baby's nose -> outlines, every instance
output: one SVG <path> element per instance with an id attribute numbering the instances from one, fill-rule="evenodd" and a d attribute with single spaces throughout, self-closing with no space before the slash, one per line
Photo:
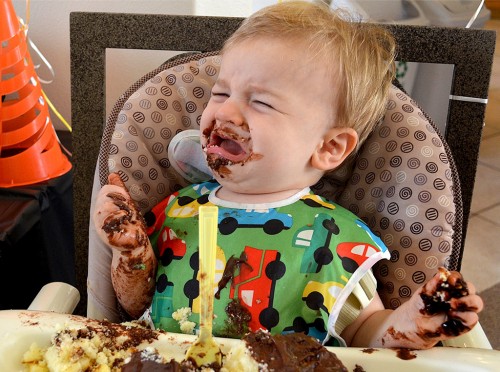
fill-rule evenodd
<path id="1" fill-rule="evenodd" d="M 229 98 L 220 106 L 215 115 L 215 120 L 222 122 L 231 122 L 235 124 L 240 124 L 243 120 L 243 115 L 239 103 L 233 99 Z"/>

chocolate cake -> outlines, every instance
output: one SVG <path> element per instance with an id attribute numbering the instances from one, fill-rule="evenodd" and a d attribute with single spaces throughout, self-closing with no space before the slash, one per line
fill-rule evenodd
<path id="1" fill-rule="evenodd" d="M 149 329 L 141 322 L 130 322 L 119 324 L 76 317 L 76 325 L 63 326 L 55 332 L 48 347 L 39 347 L 34 343 L 24 355 L 22 363 L 28 371 L 122 371 L 126 372 L 135 371 L 149 372 L 154 371 L 213 371 L 213 369 L 193 365 L 191 360 L 185 361 L 185 351 L 177 345 L 187 345 L 191 342 L 181 337 L 183 341 L 175 337 L 179 335 Z M 348 371 L 335 354 L 330 352 L 315 339 L 301 333 L 273 336 L 265 330 L 246 334 L 242 341 L 236 340 L 225 351 L 221 372 L 308 371 Z"/>
<path id="2" fill-rule="evenodd" d="M 125 362 L 121 368 L 121 372 L 136 372 L 140 371 L 145 372 L 185 372 L 196 371 L 196 369 L 189 361 L 184 361 L 180 363 L 172 359 L 168 362 L 164 362 L 162 358 L 155 353 L 151 354 L 144 351 L 133 353 L 131 357 Z"/>
<path id="3" fill-rule="evenodd" d="M 29 371 L 98 371 L 103 370 L 120 371 L 123 364 L 129 360 L 134 353 L 138 352 L 144 356 L 148 356 L 150 360 L 163 363 L 167 362 L 152 348 L 145 346 L 139 351 L 140 344 L 146 345 L 158 339 L 164 332 L 151 330 L 141 322 L 129 322 L 118 324 L 105 321 L 92 320 L 88 319 L 83 326 L 73 327 L 61 327 L 52 337 L 50 346 L 46 348 L 40 348 L 35 344 L 24 354 L 23 363 Z"/>
<path id="4" fill-rule="evenodd" d="M 224 366 L 229 371 L 319 371 L 327 371 L 331 372 L 340 371 L 347 371 L 347 369 L 334 353 L 330 352 L 315 339 L 302 333 L 297 333 L 282 335 L 272 335 L 264 330 L 247 334 L 243 339 L 244 343 L 240 347 L 236 347 L 231 350 L 225 362 Z"/>

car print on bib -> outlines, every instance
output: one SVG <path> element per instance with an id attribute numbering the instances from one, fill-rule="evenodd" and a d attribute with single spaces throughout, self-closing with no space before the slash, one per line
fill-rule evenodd
<path id="1" fill-rule="evenodd" d="M 228 235 L 240 228 L 261 228 L 267 235 L 274 235 L 288 229 L 292 226 L 293 222 L 292 216 L 288 214 L 280 213 L 275 209 L 233 210 L 229 213 L 223 208 L 219 208 L 219 232 L 224 235 Z"/>
<path id="2" fill-rule="evenodd" d="M 375 245 L 361 242 L 344 242 L 337 245 L 337 254 L 342 261 L 343 268 L 350 273 L 354 273 L 366 260 L 382 251 L 380 247 L 386 247 L 379 237 L 374 234 L 362 220 L 358 219 L 356 222 L 357 226 L 361 228 L 372 240 Z"/>
<path id="3" fill-rule="evenodd" d="M 233 299 L 237 297 L 241 302 L 249 311 L 252 316 L 249 325 L 251 329 L 255 329 L 264 328 L 270 331 L 279 323 L 279 315 L 277 310 L 273 307 L 274 293 L 276 282 L 284 276 L 286 270 L 286 266 L 280 259 L 280 252 L 273 250 L 263 250 L 247 246 L 244 251 L 247 257 L 247 265 L 241 265 L 239 274 L 234 277 L 230 290 L 229 298 Z"/>
<path id="4" fill-rule="evenodd" d="M 329 264 L 333 259 L 333 253 L 330 247 L 330 243 L 332 239 L 332 235 L 338 235 L 340 231 L 333 217 L 326 214 L 321 213 L 316 215 L 314 220 L 313 225 L 308 225 L 298 229 L 294 236 L 293 245 L 295 247 L 304 249 L 301 266 L 301 273 L 317 273 L 321 270 L 322 266 Z"/>

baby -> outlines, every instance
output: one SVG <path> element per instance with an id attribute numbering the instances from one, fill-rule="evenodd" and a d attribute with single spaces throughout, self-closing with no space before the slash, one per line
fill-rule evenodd
<path id="1" fill-rule="evenodd" d="M 273 333 L 305 332 L 321 340 L 349 346 L 429 348 L 439 341 L 465 332 L 477 322 L 482 303 L 470 282 L 461 295 L 448 299 L 446 311 L 429 311 L 425 303 L 445 279 L 439 273 L 397 310 L 386 310 L 376 292 L 376 283 L 370 269 L 379 260 L 389 258 L 388 250 L 360 219 L 338 205 L 314 194 L 310 189 L 324 174 L 337 168 L 353 155 L 383 115 L 390 85 L 394 76 L 394 40 L 385 30 L 374 25 L 346 21 L 344 15 L 325 6 L 303 2 L 285 2 L 264 9 L 249 17 L 224 45 L 220 72 L 200 121 L 201 143 L 215 180 L 190 186 L 172 195 L 152 209 L 157 221 L 147 228 L 117 175 L 110 175 L 110 183 L 100 190 L 93 219 L 102 239 L 113 250 L 112 281 L 119 303 L 132 318 L 139 318 L 147 308 L 156 327 L 177 333 L 180 327 L 173 314 L 179 308 L 190 308 L 195 314 L 199 312 L 198 249 L 198 209 L 202 204 L 219 206 L 218 238 L 214 312 L 214 333 L 219 336 L 240 337 L 248 330 L 266 329 Z M 361 246 L 371 253 L 363 262 L 344 264 L 337 251 L 345 245 Z M 458 283 L 459 273 L 452 273 L 450 284 Z"/>

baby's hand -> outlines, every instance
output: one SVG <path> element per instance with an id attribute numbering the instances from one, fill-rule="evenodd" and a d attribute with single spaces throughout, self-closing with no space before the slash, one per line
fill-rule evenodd
<path id="1" fill-rule="evenodd" d="M 130 196 L 124 184 L 116 173 L 111 173 L 108 178 L 109 184 L 102 187 L 96 199 L 96 206 L 93 217 L 96 229 L 100 237 L 112 247 L 124 251 L 130 250 L 147 244 L 148 238 L 144 221 L 141 215 Z"/>
<path id="2" fill-rule="evenodd" d="M 455 271 L 450 272 L 441 267 L 438 273 L 418 291 L 414 294 L 407 305 L 401 307 L 413 313 L 406 316 L 415 321 L 416 335 L 422 342 L 421 348 L 431 347 L 438 341 L 449 339 L 468 332 L 478 321 L 478 313 L 483 309 L 483 302 L 476 292 L 472 283 L 466 283 L 460 273 Z"/>

